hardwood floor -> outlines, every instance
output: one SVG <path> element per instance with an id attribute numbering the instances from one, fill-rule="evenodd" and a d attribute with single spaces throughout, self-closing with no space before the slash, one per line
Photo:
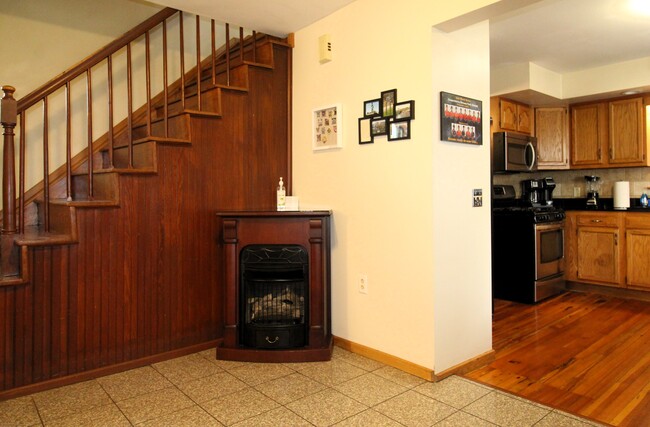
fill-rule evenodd
<path id="1" fill-rule="evenodd" d="M 650 302 L 623 299 L 601 295 L 569 292 L 535 305 L 528 305 L 499 300 L 495 300 L 493 327 L 493 347 L 496 353 L 495 362 L 469 373 L 465 377 L 502 389 L 543 404 L 616 426 L 650 426 L 650 313 Z"/>

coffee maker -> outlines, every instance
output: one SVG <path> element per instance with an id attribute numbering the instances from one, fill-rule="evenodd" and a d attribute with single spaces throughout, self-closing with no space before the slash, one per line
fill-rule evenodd
<path id="1" fill-rule="evenodd" d="M 522 198 L 525 204 L 535 207 L 548 206 L 553 204 L 552 194 L 556 186 L 554 180 L 550 177 L 539 179 L 530 179 L 521 181 L 522 189 Z"/>

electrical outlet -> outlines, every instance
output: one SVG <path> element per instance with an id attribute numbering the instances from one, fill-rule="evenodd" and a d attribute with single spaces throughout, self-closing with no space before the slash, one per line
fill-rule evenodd
<path id="1" fill-rule="evenodd" d="M 482 205 L 482 189 L 474 189 L 473 192 L 473 207 L 481 207 Z"/>
<path id="2" fill-rule="evenodd" d="M 573 197 L 580 197 L 581 192 L 581 188 L 579 187 L 573 187 Z"/>
<path id="3" fill-rule="evenodd" d="M 368 294 L 368 276 L 365 274 L 361 274 L 359 277 L 359 292 L 364 294 Z"/>

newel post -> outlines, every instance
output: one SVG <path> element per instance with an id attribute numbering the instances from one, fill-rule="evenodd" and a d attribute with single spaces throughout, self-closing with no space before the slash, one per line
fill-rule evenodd
<path id="1" fill-rule="evenodd" d="M 17 121 L 17 103 L 13 96 L 15 88 L 11 86 L 2 86 L 2 90 L 4 95 L 0 102 L 0 122 L 3 128 L 3 150 L 2 205 L 3 216 L 2 223 L 2 233 L 9 234 L 16 232 L 15 216 L 16 208 L 16 193 L 15 170 L 14 131 Z"/>

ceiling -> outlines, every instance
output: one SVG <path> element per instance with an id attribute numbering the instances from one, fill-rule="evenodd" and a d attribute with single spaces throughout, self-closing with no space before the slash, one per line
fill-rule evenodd
<path id="1" fill-rule="evenodd" d="M 151 0 L 151 2 L 208 17 L 268 34 L 284 37 L 305 27 L 356 0 L 217 0 Z"/>
<path id="2" fill-rule="evenodd" d="M 491 20 L 490 31 L 491 66 L 495 66 L 515 63 L 532 62 L 544 68 L 561 74 L 650 56 L 650 14 L 644 15 L 631 9 L 629 0 L 545 0 Z M 650 0 L 642 0 L 638 3 L 644 3 L 650 10 Z"/>
<path id="3" fill-rule="evenodd" d="M 502 65 L 532 62 L 539 66 L 560 74 L 650 56 L 650 10 L 644 14 L 630 8 L 630 3 L 639 3 L 650 9 L 650 0 L 505 0 L 496 5 L 513 11 L 490 18 L 490 34 L 491 64 L 493 68 Z M 351 3 L 356 0 L 153 0 L 155 3 L 199 14 L 271 34 L 282 36 L 297 31 Z"/>

